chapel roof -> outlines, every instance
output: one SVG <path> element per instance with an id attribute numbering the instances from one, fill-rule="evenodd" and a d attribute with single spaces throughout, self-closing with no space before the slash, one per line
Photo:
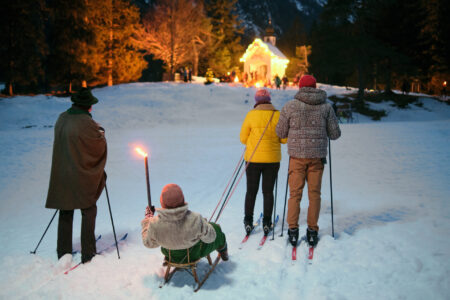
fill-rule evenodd
<path id="1" fill-rule="evenodd" d="M 244 54 L 239 61 L 244 62 L 250 56 L 252 56 L 255 50 L 255 47 L 260 47 L 264 49 L 269 52 L 272 57 L 276 57 L 280 59 L 287 60 L 289 59 L 275 46 L 270 43 L 262 41 L 260 38 L 256 38 L 247 48 L 247 49 Z"/>

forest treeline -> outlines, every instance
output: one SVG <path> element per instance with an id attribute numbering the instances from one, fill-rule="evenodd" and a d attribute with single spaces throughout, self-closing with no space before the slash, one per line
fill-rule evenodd
<path id="1" fill-rule="evenodd" d="M 235 7 L 236 0 L 163 0 L 150 2 L 119 0 L 23 0 L 5 2 L 1 5 L 0 32 L 0 81 L 5 82 L 5 94 L 57 91 L 71 92 L 82 85 L 95 86 L 137 81 L 151 68 L 157 69 L 150 76 L 152 80 L 162 80 L 162 66 L 171 78 L 178 68 L 190 66 L 195 74 L 206 71 L 207 66 L 212 68 L 219 74 L 239 65 L 239 58 L 244 49 L 240 42 L 240 36 L 243 31 Z"/>
<path id="2" fill-rule="evenodd" d="M 83 85 L 96 86 L 138 81 L 155 81 L 173 78 L 175 72 L 181 67 L 190 67 L 194 74 L 203 75 L 210 67 L 218 77 L 242 66 L 238 60 L 245 50 L 244 25 L 239 14 L 243 12 L 237 9 L 237 0 L 149 0 L 22 0 L 18 1 L 4 1 L 0 8 L 0 81 L 5 83 L 5 94 L 60 91 L 69 92 Z M 449 79 L 450 30 L 447 18 L 450 14 L 449 1 L 441 0 L 328 0 L 317 20 L 311 25 L 305 26 L 300 18 L 294 18 L 289 30 L 280 31 L 273 19 L 279 42 L 278 46 L 291 60 L 288 74 L 296 74 L 305 68 L 299 64 L 296 50 L 300 46 L 311 46 L 308 61 L 308 72 L 314 74 L 320 82 L 359 87 L 361 98 L 365 89 L 380 89 L 388 92 L 406 83 L 413 89 L 437 94 L 441 91 L 443 82 Z"/>
<path id="3" fill-rule="evenodd" d="M 383 90 L 388 93 L 395 87 L 416 91 L 440 94 L 449 78 L 450 48 L 450 1 L 442 0 L 329 0 L 312 29 L 309 42 L 313 46 L 310 60 L 311 66 L 310 71 L 314 73 L 320 82 L 359 87 L 360 99 L 365 89 Z"/>

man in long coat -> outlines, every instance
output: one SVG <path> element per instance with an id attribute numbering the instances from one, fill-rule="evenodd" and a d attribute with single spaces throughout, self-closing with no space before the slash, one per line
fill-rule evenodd
<path id="1" fill-rule="evenodd" d="M 96 202 L 100 196 L 105 186 L 106 176 L 104 171 L 107 155 L 107 145 L 103 128 L 93 120 L 90 113 L 93 104 L 99 102 L 88 89 L 84 88 L 71 97 L 73 104 L 71 108 L 61 114 L 56 122 L 55 129 L 51 174 L 46 204 L 46 208 L 59 209 L 57 249 L 58 260 L 66 254 L 72 254 L 72 230 L 74 209 L 80 209 L 82 214 L 81 237 L 82 263 L 89 262 L 96 253 L 95 234 L 95 224 L 97 212 Z"/>

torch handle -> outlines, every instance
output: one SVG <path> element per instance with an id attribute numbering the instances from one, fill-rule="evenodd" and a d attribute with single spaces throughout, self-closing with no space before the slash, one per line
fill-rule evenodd
<path id="1" fill-rule="evenodd" d="M 154 212 L 154 206 L 153 208 L 151 200 L 150 183 L 149 172 L 148 161 L 148 157 L 145 157 L 145 161 L 146 179 L 147 189 L 148 205 L 150 209 Z"/>

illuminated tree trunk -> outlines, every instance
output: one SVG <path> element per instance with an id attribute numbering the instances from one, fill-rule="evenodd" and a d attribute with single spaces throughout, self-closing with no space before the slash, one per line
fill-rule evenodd
<path id="1" fill-rule="evenodd" d="M 110 86 L 114 85 L 113 84 L 112 74 L 113 62 L 113 55 L 112 46 L 113 32 L 111 28 L 110 33 L 110 42 L 109 51 L 108 68 L 108 81 L 107 85 Z"/>
<path id="2" fill-rule="evenodd" d="M 193 72 L 195 76 L 198 76 L 198 60 L 199 62 L 197 46 L 194 40 L 193 43 L 193 57 L 194 55 L 193 62 Z"/>
<path id="3" fill-rule="evenodd" d="M 172 0 L 171 4 L 170 23 L 171 21 L 170 32 L 171 39 L 170 44 L 171 50 L 170 48 L 171 53 L 170 60 L 170 66 L 171 80 L 175 79 L 174 78 L 174 58 L 175 44 L 174 46 L 175 40 L 174 42 L 175 36 L 174 38 L 175 32 L 175 19 L 174 21 L 175 1 L 177 0 Z"/>
<path id="4" fill-rule="evenodd" d="M 306 70 L 308 70 L 309 65 L 308 60 L 308 54 L 307 47 L 305 44 L 304 48 L 305 62 L 305 63 Z"/>
<path id="5" fill-rule="evenodd" d="M 13 86 L 11 82 L 8 84 L 8 92 L 10 96 L 13 96 Z"/>
<path id="6" fill-rule="evenodd" d="M 110 26 L 110 32 L 109 47 L 109 51 L 108 70 L 108 81 L 107 85 L 110 86 L 114 85 L 113 84 L 112 74 L 113 70 L 113 24 L 113 20 L 114 16 L 113 15 L 113 10 L 114 2 L 115 1 L 111 0 L 111 8 L 110 13 L 111 17 Z"/>

